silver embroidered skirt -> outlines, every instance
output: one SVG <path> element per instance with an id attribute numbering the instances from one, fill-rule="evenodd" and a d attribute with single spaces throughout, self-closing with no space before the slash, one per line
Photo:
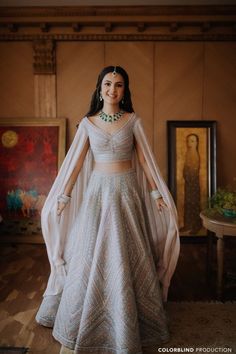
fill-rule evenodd
<path id="1" fill-rule="evenodd" d="M 79 213 L 70 236 L 73 242 L 70 248 L 71 255 L 65 284 L 58 306 L 53 329 L 53 336 L 62 344 L 80 354 L 84 353 L 103 354 L 142 354 L 145 347 L 152 347 L 157 348 L 159 344 L 168 341 L 169 337 L 166 315 L 163 306 L 157 273 L 151 248 L 150 231 L 145 204 L 141 197 L 135 170 L 132 169 L 124 172 L 114 173 L 105 173 L 93 170 L 89 182 Z M 51 306 L 42 302 L 42 306 Z"/>

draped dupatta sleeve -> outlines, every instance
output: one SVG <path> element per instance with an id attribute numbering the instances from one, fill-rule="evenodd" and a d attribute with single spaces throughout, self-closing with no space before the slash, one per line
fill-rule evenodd
<path id="1" fill-rule="evenodd" d="M 67 249 L 68 247 L 68 236 L 79 210 L 92 168 L 92 159 L 91 149 L 89 149 L 86 156 L 82 167 L 72 192 L 72 197 L 69 203 L 63 211 L 60 217 L 57 214 L 57 196 L 63 192 L 67 182 L 71 175 L 76 165 L 87 140 L 88 136 L 84 120 L 82 119 L 70 148 L 66 156 L 55 180 L 48 195 L 42 210 L 41 219 L 42 231 L 46 246 L 51 269 L 51 271 L 44 296 L 49 295 L 56 295 L 62 292 L 66 275 L 66 267 L 69 262 Z"/>
<path id="2" fill-rule="evenodd" d="M 149 222 L 151 227 L 151 243 L 154 250 L 154 257 L 156 262 L 158 277 L 162 285 L 163 300 L 166 301 L 171 278 L 175 270 L 179 254 L 180 246 L 177 218 L 177 213 L 174 201 L 164 180 L 161 174 L 155 157 L 150 146 L 144 130 L 141 118 L 137 117 L 133 130 L 134 135 L 137 142 L 141 148 L 153 179 L 163 198 L 169 209 L 163 207 L 161 213 L 157 208 L 156 204 L 150 196 L 150 192 L 148 188 L 148 182 L 145 174 L 139 162 L 136 150 L 134 150 L 133 163 L 136 169 L 138 180 L 146 206 L 148 213 Z"/>

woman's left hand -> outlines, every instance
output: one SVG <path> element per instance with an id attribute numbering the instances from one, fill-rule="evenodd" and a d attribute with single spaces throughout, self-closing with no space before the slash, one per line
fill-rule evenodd
<path id="1" fill-rule="evenodd" d="M 164 202 L 163 198 L 159 198 L 155 200 L 157 208 L 159 211 L 162 211 L 162 208 L 164 208 L 168 209 L 168 207 L 166 203 Z"/>

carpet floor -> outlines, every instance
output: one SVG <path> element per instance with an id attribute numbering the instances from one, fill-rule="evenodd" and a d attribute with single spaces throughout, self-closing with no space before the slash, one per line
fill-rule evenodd
<path id="1" fill-rule="evenodd" d="M 171 335 L 171 341 L 164 347 L 173 348 L 193 348 L 193 353 L 201 353 L 199 348 L 203 348 L 201 352 L 216 352 L 220 353 L 227 352 L 236 353 L 236 302 L 169 302 L 167 305 L 167 310 Z"/>

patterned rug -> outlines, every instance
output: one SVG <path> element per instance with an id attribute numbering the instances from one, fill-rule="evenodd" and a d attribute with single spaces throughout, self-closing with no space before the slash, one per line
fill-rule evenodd
<path id="1" fill-rule="evenodd" d="M 23 354 L 28 352 L 28 348 L 20 347 L 0 347 L 0 354 Z"/>
<path id="2" fill-rule="evenodd" d="M 216 352 L 221 353 L 225 352 L 230 353 L 236 353 L 236 302 L 170 302 L 166 305 L 169 322 L 169 326 L 171 334 L 171 339 L 169 343 L 162 346 L 166 348 L 191 348 L 191 352 L 193 353 Z"/>

